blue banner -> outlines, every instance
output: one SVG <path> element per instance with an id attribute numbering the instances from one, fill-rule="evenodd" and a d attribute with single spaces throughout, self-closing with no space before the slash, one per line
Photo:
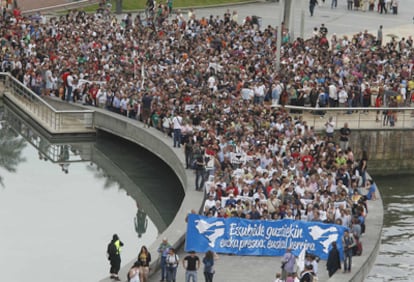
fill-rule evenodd
<path id="1" fill-rule="evenodd" d="M 287 219 L 281 220 L 248 220 L 240 218 L 225 218 L 207 217 L 193 214 L 189 214 L 188 221 L 185 250 L 188 251 L 205 252 L 209 250 L 219 253 L 229 253 L 239 255 L 272 256 L 283 256 L 287 248 L 291 248 L 294 255 L 298 256 L 304 247 L 307 252 L 326 260 L 330 249 L 332 242 L 336 242 L 342 257 L 342 242 L 343 234 L 346 228 L 338 225 L 315 222 L 307 222 Z"/>

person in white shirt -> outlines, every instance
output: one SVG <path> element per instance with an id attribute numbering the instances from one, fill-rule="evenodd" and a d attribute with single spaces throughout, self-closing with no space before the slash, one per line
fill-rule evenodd
<path id="1" fill-rule="evenodd" d="M 333 83 L 331 83 L 328 88 L 329 94 L 329 106 L 332 107 L 336 107 L 337 101 L 338 101 L 337 88 Z"/>
<path id="2" fill-rule="evenodd" d="M 53 82 L 52 73 L 51 69 L 47 66 L 46 65 L 45 78 L 45 95 L 48 96 L 49 96 L 53 86 Z"/>
<path id="3" fill-rule="evenodd" d="M 340 92 L 339 90 L 338 97 L 339 107 L 346 107 L 346 105 L 345 105 L 348 99 L 348 94 L 346 90 L 342 87 L 340 87 Z"/>
<path id="4" fill-rule="evenodd" d="M 216 201 L 213 194 L 209 194 L 207 199 L 205 201 L 204 206 L 204 210 L 205 212 L 208 211 L 216 205 Z"/>
<path id="5" fill-rule="evenodd" d="M 263 104 L 265 96 L 266 87 L 265 86 L 262 82 L 258 82 L 254 87 L 253 89 L 254 93 L 254 103 L 257 104 Z"/>
<path id="6" fill-rule="evenodd" d="M 276 81 L 275 84 L 272 85 L 272 105 L 277 105 L 279 104 L 279 100 L 282 92 L 282 87 L 279 81 Z"/>
<path id="7" fill-rule="evenodd" d="M 333 117 L 329 117 L 328 123 L 327 121 L 325 125 L 326 131 L 326 135 L 329 137 L 333 137 L 335 128 L 335 122 L 333 121 Z"/>
<path id="8" fill-rule="evenodd" d="M 72 93 L 74 85 L 74 81 L 73 72 L 70 70 L 66 80 L 67 84 L 66 95 L 66 100 L 67 102 L 71 102 L 72 100 Z"/>
<path id="9" fill-rule="evenodd" d="M 182 122 L 182 118 L 178 112 L 177 112 L 175 116 L 172 118 L 173 128 L 173 145 L 174 149 L 176 147 L 180 148 L 181 144 L 181 140 L 182 132 L 181 134 Z"/>
<path id="10" fill-rule="evenodd" d="M 98 105 L 98 107 L 103 108 L 105 108 L 107 100 L 107 93 L 106 88 L 100 88 L 97 93 L 96 98 Z"/>
<path id="11" fill-rule="evenodd" d="M 208 82 L 208 86 L 212 94 L 213 93 L 217 91 L 217 89 L 216 80 L 214 76 L 212 74 L 208 79 L 207 84 Z"/>

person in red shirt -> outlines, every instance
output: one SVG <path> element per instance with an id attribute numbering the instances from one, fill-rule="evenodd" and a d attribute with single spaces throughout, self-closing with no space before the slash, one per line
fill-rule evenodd
<path id="1" fill-rule="evenodd" d="M 205 154 L 210 156 L 214 156 L 216 152 L 215 151 L 213 148 L 213 147 L 210 143 L 210 146 L 209 144 L 205 151 Z"/>
<path id="2" fill-rule="evenodd" d="M 13 15 L 16 20 L 16 23 L 19 23 L 21 19 L 22 18 L 20 9 L 17 6 L 14 10 L 13 8 Z"/>
<path id="3" fill-rule="evenodd" d="M 377 95 L 375 103 L 375 107 L 378 108 L 382 107 L 383 102 L 382 95 L 378 94 L 380 95 Z M 381 111 L 377 110 L 376 115 L 376 122 L 380 122 L 380 112 Z"/>
<path id="4" fill-rule="evenodd" d="M 91 96 L 94 102 L 94 105 L 97 105 L 97 101 L 96 100 L 97 94 L 99 90 L 100 86 L 96 84 L 92 84 L 91 88 L 89 90 L 90 98 Z"/>
<path id="5" fill-rule="evenodd" d="M 307 167 L 309 169 L 313 166 L 313 162 L 314 160 L 312 154 L 311 156 L 307 150 L 304 155 L 301 157 L 301 161 L 305 167 Z"/>
<path id="6" fill-rule="evenodd" d="M 232 194 L 236 197 L 238 196 L 239 192 L 237 187 L 234 182 L 235 181 L 231 181 L 231 182 L 226 188 L 226 195 Z"/>
<path id="7" fill-rule="evenodd" d="M 70 71 L 68 70 L 66 70 L 62 75 L 61 77 L 63 82 L 63 89 L 62 94 L 63 94 L 61 98 L 63 100 L 65 100 L 65 96 L 67 85 L 67 78 L 70 74 Z"/>

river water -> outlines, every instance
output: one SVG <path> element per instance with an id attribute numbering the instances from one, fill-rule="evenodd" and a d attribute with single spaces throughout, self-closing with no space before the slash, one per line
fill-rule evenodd
<path id="1" fill-rule="evenodd" d="M 3 244 L 0 256 L 0 266 L 3 281 L 97 281 L 108 274 L 108 263 L 105 256 L 106 245 L 114 232 L 118 232 L 125 245 L 122 255 L 125 263 L 135 256 L 140 245 L 150 245 L 173 219 L 184 196 L 178 180 L 167 166 L 144 149 L 108 134 L 100 134 L 96 142 L 83 144 L 49 144 L 34 131 L 15 116 L 13 121 L 4 120 L 4 109 L 0 102 L 0 208 L 0 240 Z M 413 281 L 414 269 L 412 262 L 414 255 L 413 233 L 414 219 L 414 194 L 410 186 L 414 181 L 414 176 L 373 176 L 381 192 L 384 205 L 384 223 L 380 251 L 373 269 L 365 281 Z M 148 207 L 154 220 L 145 211 L 144 206 Z M 42 153 L 46 145 L 48 156 Z M 13 112 L 6 107 L 9 117 Z"/>
<path id="2" fill-rule="evenodd" d="M 0 106 L 0 240 L 2 244 L 0 256 L 1 281 L 41 281 L 50 282 L 97 281 L 109 275 L 109 265 L 106 255 L 106 247 L 113 234 L 117 232 L 125 245 L 122 251 L 123 265 L 135 258 L 141 246 L 153 243 L 157 237 L 170 223 L 177 212 L 183 197 L 183 193 L 178 179 L 167 165 L 144 149 L 121 139 L 107 134 L 100 134 L 95 142 L 70 143 L 60 142 L 49 142 L 34 128 L 24 122 L 7 107 Z"/>
<path id="3" fill-rule="evenodd" d="M 365 281 L 373 282 L 384 281 L 413 281 L 414 273 L 414 264 L 412 263 L 414 256 L 414 235 L 413 231 L 414 221 L 414 206 L 413 201 L 414 197 L 414 193 L 411 186 L 414 181 L 414 176 L 404 176 L 394 175 L 396 176 L 379 177 L 381 176 L 374 177 L 380 190 L 384 205 L 384 224 L 382 232 L 382 240 L 378 257 L 374 266 L 370 274 Z"/>

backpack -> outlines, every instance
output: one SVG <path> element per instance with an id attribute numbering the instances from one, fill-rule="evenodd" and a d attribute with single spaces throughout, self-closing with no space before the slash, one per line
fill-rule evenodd
<path id="1" fill-rule="evenodd" d="M 117 255 L 117 249 L 114 242 L 112 242 L 108 244 L 107 251 L 108 257 L 109 259 Z"/>
<path id="2" fill-rule="evenodd" d="M 353 254 L 354 256 L 358 256 L 362 255 L 363 248 L 362 245 L 361 241 L 358 239 L 356 239 L 356 244 L 353 248 Z"/>

